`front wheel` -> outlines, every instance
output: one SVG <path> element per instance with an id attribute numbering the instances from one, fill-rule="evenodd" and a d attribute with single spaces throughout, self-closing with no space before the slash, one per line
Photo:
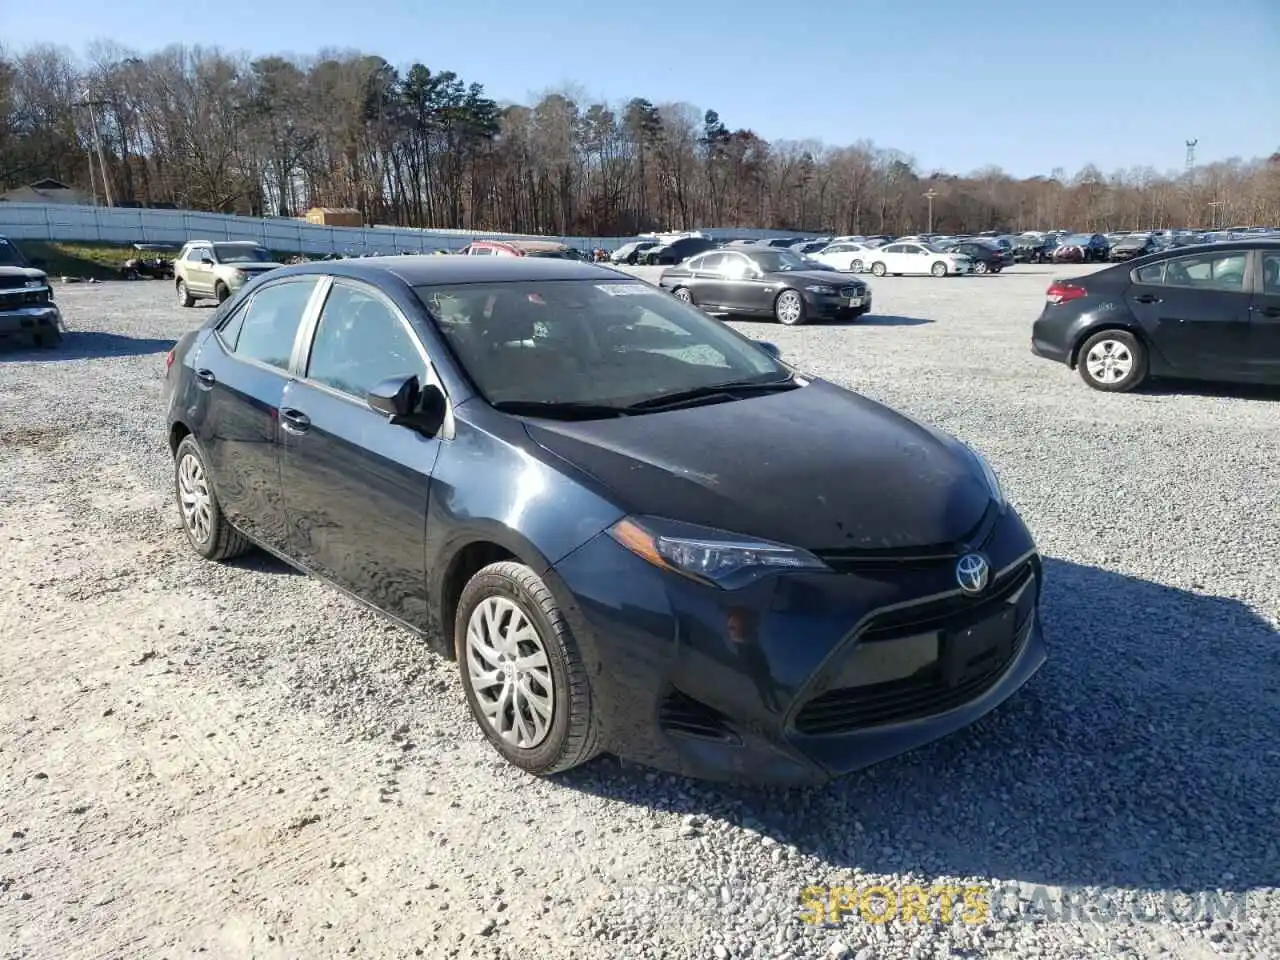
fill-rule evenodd
<path id="1" fill-rule="evenodd" d="M 177 299 L 181 307 L 188 308 L 194 306 L 195 300 L 191 295 L 184 281 L 178 280 L 176 286 Z"/>
<path id="2" fill-rule="evenodd" d="M 693 305 L 693 298 L 691 293 L 687 288 L 681 287 L 677 287 L 672 292 L 672 296 L 681 301 L 687 304 Z"/>
<path id="3" fill-rule="evenodd" d="M 946 276 L 948 272 L 948 269 L 945 263 L 940 261 L 933 264 L 931 270 L 931 274 L 935 277 L 941 278 Z"/>
<path id="4" fill-rule="evenodd" d="M 974 267 L 974 272 L 978 274 L 986 274 L 989 269 L 987 263 L 984 261 L 978 261 Z M 945 267 L 944 272 L 945 274 Z"/>
<path id="5" fill-rule="evenodd" d="M 883 262 L 877 262 L 872 265 L 871 271 L 874 276 L 879 277 L 884 277 L 887 272 L 887 268 Z"/>
<path id="6" fill-rule="evenodd" d="M 188 435 L 180 443 L 175 454 L 175 489 L 184 531 L 190 544 L 202 557 L 212 560 L 226 560 L 246 552 L 251 546 L 250 542 L 229 523 L 222 512 L 211 482 L 202 451 L 193 437 Z"/>
<path id="7" fill-rule="evenodd" d="M 1079 353 L 1078 368 L 1082 379 L 1091 388 L 1107 392 L 1125 392 L 1133 390 L 1146 379 L 1147 371 L 1146 351 L 1141 342 L 1129 332 L 1121 330 L 1107 330 L 1090 337 L 1082 346 Z"/>
<path id="8" fill-rule="evenodd" d="M 803 297 L 795 290 L 784 290 L 776 299 L 774 309 L 776 319 L 784 325 L 793 326 L 803 324 L 806 317 L 806 307 Z"/>
<path id="9" fill-rule="evenodd" d="M 218 282 L 215 287 L 215 293 L 217 301 L 220 304 L 224 303 L 230 296 L 230 292 L 226 285 L 221 282 Z"/>
<path id="10" fill-rule="evenodd" d="M 854 259 L 850 265 L 850 271 L 854 273 L 859 273 L 863 271 L 863 262 L 859 259 Z"/>
<path id="11" fill-rule="evenodd" d="M 599 750 L 599 723 L 586 667 L 570 629 L 546 583 L 528 566 L 505 560 L 483 568 L 466 584 L 458 605 L 454 644 L 468 706 L 487 739 L 507 761 L 531 774 L 546 775 L 560 772 L 589 761 Z"/>

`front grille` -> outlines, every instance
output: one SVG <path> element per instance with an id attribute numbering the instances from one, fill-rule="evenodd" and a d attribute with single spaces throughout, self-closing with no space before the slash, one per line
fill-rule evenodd
<path id="1" fill-rule="evenodd" d="M 797 713 L 794 724 L 798 732 L 808 735 L 829 735 L 923 718 L 949 711 L 977 697 L 993 686 L 1017 657 L 1026 638 L 1036 599 L 1038 567 L 1034 558 L 1002 577 L 984 597 L 974 598 L 958 595 L 882 614 L 869 619 L 858 634 L 856 649 L 864 644 L 884 643 L 976 622 L 996 614 L 1001 607 L 1017 597 L 1014 642 L 1003 651 L 992 647 L 988 660 L 956 686 L 946 685 L 939 662 L 925 667 L 910 676 L 881 683 L 843 687 L 825 692 L 808 701 Z"/>
<path id="2" fill-rule="evenodd" d="M 0 293 L 0 309 L 14 309 L 26 306 L 43 305 L 49 302 L 49 290 L 45 289 L 32 289 L 12 290 Z"/>
<path id="3" fill-rule="evenodd" d="M 19 275 L 17 276 L 9 275 L 11 276 L 0 276 L 0 289 L 10 289 L 23 287 L 27 281 L 27 277 Z"/>
<path id="4" fill-rule="evenodd" d="M 865 292 L 865 287 L 861 285 L 848 285 L 839 289 L 839 296 L 846 298 L 850 298 L 863 296 Z"/>
<path id="5" fill-rule="evenodd" d="M 722 742 L 735 742 L 739 739 L 728 727 L 726 718 L 717 710 L 677 690 L 674 690 L 661 701 L 658 718 L 660 726 L 667 732 L 700 739 Z"/>

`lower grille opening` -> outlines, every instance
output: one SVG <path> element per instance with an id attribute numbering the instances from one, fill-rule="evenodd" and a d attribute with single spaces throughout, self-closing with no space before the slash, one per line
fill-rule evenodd
<path id="1" fill-rule="evenodd" d="M 980 669 L 955 686 L 947 686 L 939 669 L 929 668 L 907 678 L 873 685 L 832 690 L 809 701 L 797 714 L 795 724 L 797 731 L 807 735 L 828 735 L 919 719 L 947 712 L 981 696 L 1000 679 L 1020 652 L 1028 632 L 1028 624 L 1024 621 L 1019 628 L 1012 648 L 1003 656 L 987 655 L 980 665 Z"/>
<path id="2" fill-rule="evenodd" d="M 726 717 L 715 709 L 690 697 L 679 690 L 674 690 L 664 698 L 659 707 L 659 724 L 666 732 L 699 739 L 730 743 L 739 742 L 739 738 L 729 729 Z"/>

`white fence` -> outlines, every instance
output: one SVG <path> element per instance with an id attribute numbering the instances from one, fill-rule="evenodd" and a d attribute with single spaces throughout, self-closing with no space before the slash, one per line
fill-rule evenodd
<path id="1" fill-rule="evenodd" d="M 255 241 L 274 251 L 311 254 L 430 252 L 439 249 L 458 250 L 474 238 L 519 236 L 510 234 L 386 227 L 331 227 L 285 218 L 253 218 L 187 211 L 52 204 L 0 202 L 0 234 L 16 240 L 76 241 L 122 244 L 141 243 L 181 244 L 194 239 Z M 581 249 L 600 247 L 613 251 L 633 237 L 556 237 L 540 239 L 555 239 Z M 769 238 L 788 234 L 766 230 L 734 230 L 732 235 L 743 238 Z"/>

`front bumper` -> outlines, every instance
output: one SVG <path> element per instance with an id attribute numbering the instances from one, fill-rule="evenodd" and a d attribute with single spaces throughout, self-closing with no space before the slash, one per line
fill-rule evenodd
<path id="1" fill-rule="evenodd" d="M 0 309 L 0 337 L 32 337 L 43 334 L 56 333 L 60 335 L 67 333 L 59 308 L 52 302 L 46 304 L 27 306 L 11 309 Z"/>
<path id="2" fill-rule="evenodd" d="M 835 296 L 817 295 L 806 291 L 805 295 L 811 317 L 815 319 L 838 319 L 850 316 L 860 316 L 870 312 L 872 305 L 872 293 L 869 287 L 855 292 L 853 296 Z"/>
<path id="3" fill-rule="evenodd" d="M 988 591 L 972 601 L 957 590 L 952 559 L 835 568 L 831 573 L 783 573 L 734 591 L 716 590 L 675 574 L 661 573 L 602 535 L 557 564 L 552 572 L 591 673 L 595 701 L 602 712 L 605 749 L 627 759 L 670 772 L 705 779 L 795 785 L 821 783 L 933 741 L 973 723 L 1021 688 L 1047 657 L 1037 613 L 1042 569 L 1032 541 L 1017 515 L 1008 510 L 992 526 L 981 547 L 997 572 Z M 992 643 L 966 652 L 960 646 L 968 636 L 985 636 Z M 965 631 L 998 616 L 1001 626 L 982 633 Z M 972 669 L 957 671 L 962 651 Z"/>

